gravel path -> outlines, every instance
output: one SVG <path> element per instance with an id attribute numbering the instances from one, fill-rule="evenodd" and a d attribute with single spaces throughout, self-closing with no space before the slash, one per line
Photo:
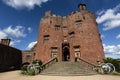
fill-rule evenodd
<path id="1" fill-rule="evenodd" d="M 120 80 L 120 76 L 106 75 L 97 75 L 83 76 L 52 76 L 42 75 L 30 76 L 22 75 L 21 76 L 20 71 L 10 71 L 12 72 L 8 72 L 0 73 L 0 80 Z"/>

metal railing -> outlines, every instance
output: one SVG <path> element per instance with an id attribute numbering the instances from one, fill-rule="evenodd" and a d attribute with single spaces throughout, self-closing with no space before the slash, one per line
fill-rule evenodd
<path id="1" fill-rule="evenodd" d="M 54 58 L 53 58 L 44 64 L 42 66 L 42 70 L 46 69 L 47 68 L 53 64 L 59 61 L 57 59 L 56 57 Z"/>
<path id="2" fill-rule="evenodd" d="M 90 62 L 85 60 L 81 58 L 77 58 L 78 60 L 77 61 L 86 66 L 92 69 L 93 70 L 99 69 L 98 68 L 99 66 Z"/>

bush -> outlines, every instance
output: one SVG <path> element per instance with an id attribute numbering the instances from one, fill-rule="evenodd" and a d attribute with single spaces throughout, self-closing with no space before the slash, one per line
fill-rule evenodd
<path id="1" fill-rule="evenodd" d="M 23 65 L 21 68 L 22 71 L 27 71 L 27 65 Z"/>
<path id="2" fill-rule="evenodd" d="M 38 63 L 40 67 L 42 65 L 42 61 L 40 60 L 33 60 L 32 64 L 34 64 Z"/>
<path id="3" fill-rule="evenodd" d="M 28 75 L 32 75 L 32 76 L 36 75 L 35 72 L 36 71 L 32 71 L 28 72 Z"/>
<path id="4" fill-rule="evenodd" d="M 29 71 L 27 70 L 28 66 L 26 65 L 25 65 L 21 67 L 21 74 L 28 75 L 35 75 L 35 71 L 31 71 L 33 70 Z"/>
<path id="5" fill-rule="evenodd" d="M 33 75 L 31 76 L 38 74 L 39 72 L 39 67 L 43 66 L 42 65 L 42 61 L 40 60 L 35 60 L 31 63 L 33 64 L 27 65 L 23 65 L 21 68 L 21 74 L 28 75 Z M 38 72 L 35 71 L 35 68 L 36 70 L 38 66 Z M 32 67 L 32 68 L 31 69 L 31 67 Z"/>
<path id="6" fill-rule="evenodd" d="M 27 74 L 27 65 L 23 65 L 21 68 L 21 74 Z"/>
<path id="7" fill-rule="evenodd" d="M 21 71 L 21 75 L 22 74 L 26 75 L 27 73 L 27 71 Z"/>

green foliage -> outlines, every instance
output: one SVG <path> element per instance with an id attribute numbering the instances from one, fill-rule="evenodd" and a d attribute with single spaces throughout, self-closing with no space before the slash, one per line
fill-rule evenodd
<path id="1" fill-rule="evenodd" d="M 32 75 L 32 76 L 36 75 L 35 72 L 36 71 L 30 71 L 29 70 L 28 75 Z"/>
<path id="2" fill-rule="evenodd" d="M 21 71 L 21 75 L 22 74 L 26 75 L 27 73 L 27 71 Z"/>
<path id="3" fill-rule="evenodd" d="M 27 71 L 27 65 L 23 65 L 21 68 L 22 71 Z"/>
<path id="4" fill-rule="evenodd" d="M 21 67 L 21 74 L 28 75 L 35 75 L 35 71 L 29 71 L 28 73 L 27 67 L 29 66 L 25 65 Z"/>
<path id="5" fill-rule="evenodd" d="M 27 72 L 27 65 L 23 65 L 21 68 L 21 74 L 25 74 L 26 76 Z"/>
<path id="6" fill-rule="evenodd" d="M 33 60 L 32 64 L 34 64 L 38 63 L 40 67 L 42 64 L 43 64 L 41 60 Z"/>
<path id="7" fill-rule="evenodd" d="M 34 76 L 35 74 L 36 76 L 36 72 L 33 70 L 28 70 L 28 66 L 30 65 L 23 65 L 21 68 L 21 74 Z M 42 65 L 42 61 L 40 60 L 35 60 L 31 63 L 34 64 L 39 64 L 37 65 L 41 67 Z"/>
<path id="8" fill-rule="evenodd" d="M 113 58 L 107 57 L 109 58 L 105 58 L 104 61 L 106 63 L 112 63 L 113 62 Z"/>
<path id="9" fill-rule="evenodd" d="M 120 72 L 120 61 L 117 60 L 112 58 L 105 58 L 104 61 L 106 63 L 112 63 L 114 65 L 117 72 Z"/>

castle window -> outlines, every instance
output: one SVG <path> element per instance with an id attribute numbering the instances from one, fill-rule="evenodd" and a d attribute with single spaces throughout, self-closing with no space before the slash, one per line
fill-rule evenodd
<path id="1" fill-rule="evenodd" d="M 83 16 L 84 21 L 85 20 L 85 16 Z"/>
<path id="2" fill-rule="evenodd" d="M 36 54 L 37 53 L 34 53 L 34 57 Z"/>
<path id="3" fill-rule="evenodd" d="M 80 46 L 74 46 L 75 57 L 79 58 L 80 56 Z"/>
<path id="4" fill-rule="evenodd" d="M 76 23 L 77 27 L 81 27 L 82 26 L 82 22 L 83 21 L 80 20 L 76 21 Z"/>
<path id="5" fill-rule="evenodd" d="M 67 42 L 67 38 L 68 37 L 64 36 L 64 42 Z"/>
<path id="6" fill-rule="evenodd" d="M 60 25 L 55 25 L 55 31 L 60 31 Z"/>
<path id="7" fill-rule="evenodd" d="M 52 58 L 58 57 L 57 56 L 57 51 L 58 53 L 57 47 L 52 47 L 51 50 L 51 54 Z"/>
<path id="8" fill-rule="evenodd" d="M 70 37 L 70 41 L 73 42 L 74 40 L 75 34 L 76 33 L 73 32 L 69 33 Z"/>
<path id="9" fill-rule="evenodd" d="M 50 19 L 50 24 L 52 24 L 52 21 Z"/>
<path id="10" fill-rule="evenodd" d="M 49 35 L 45 35 L 44 38 L 44 44 L 47 44 L 49 40 Z"/>
<path id="11" fill-rule="evenodd" d="M 67 31 L 67 27 L 65 25 L 63 28 L 64 33 L 65 32 Z"/>

